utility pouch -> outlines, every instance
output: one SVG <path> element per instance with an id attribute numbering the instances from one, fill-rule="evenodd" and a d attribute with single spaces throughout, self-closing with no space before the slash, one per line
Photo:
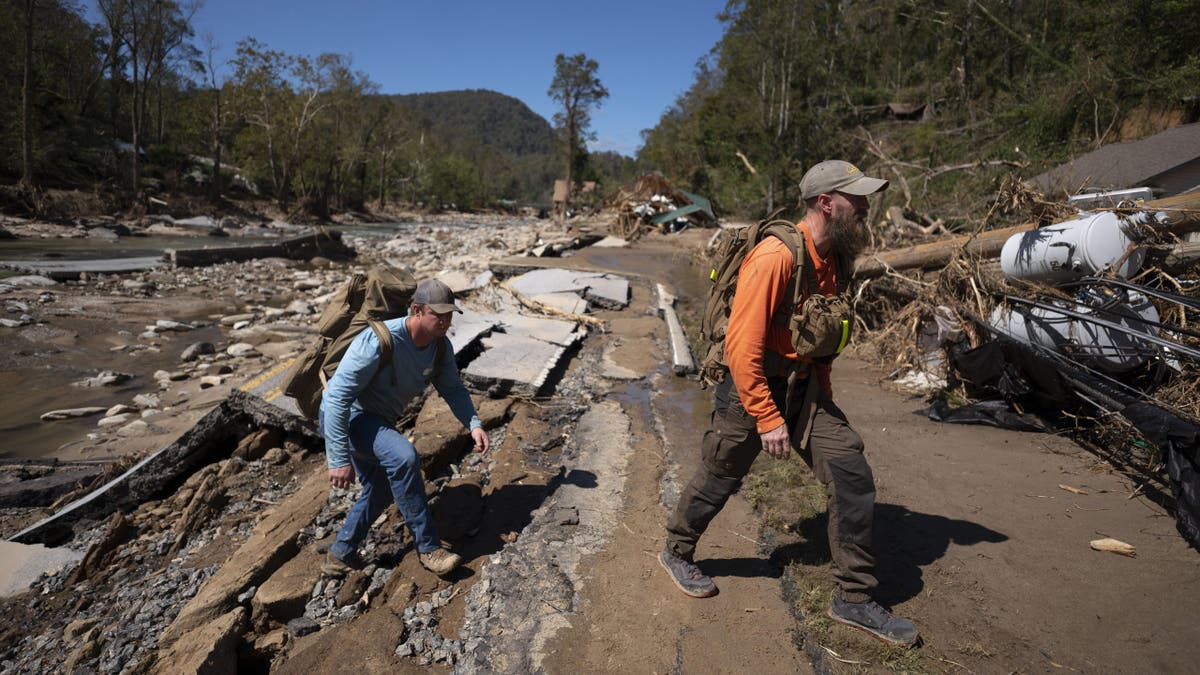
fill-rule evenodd
<path id="1" fill-rule="evenodd" d="M 854 322 L 853 308 L 845 294 L 829 296 L 814 294 L 804 300 L 801 310 L 789 318 L 793 347 L 798 355 L 816 359 L 838 355 L 849 342 Z"/>

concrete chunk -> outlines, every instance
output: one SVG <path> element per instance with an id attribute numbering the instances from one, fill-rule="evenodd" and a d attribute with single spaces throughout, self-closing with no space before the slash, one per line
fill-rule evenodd
<path id="1" fill-rule="evenodd" d="M 559 292 L 557 293 L 550 293 L 531 296 L 530 299 L 568 314 L 581 314 L 587 312 L 589 303 L 576 293 L 572 292 Z"/>
<path id="2" fill-rule="evenodd" d="M 628 305 L 630 294 L 628 280 L 616 274 L 577 271 L 555 268 L 548 268 L 530 271 L 515 278 L 508 282 L 509 287 L 523 295 L 531 297 L 550 293 L 573 292 L 587 300 L 607 309 L 621 309 Z"/>
<path id="3" fill-rule="evenodd" d="M 504 316 L 503 332 L 511 336 L 522 336 L 529 337 L 561 346 L 568 346 L 573 344 L 579 339 L 576 334 L 577 324 L 570 321 L 533 317 L 523 315 L 513 314 Z"/>
<path id="4" fill-rule="evenodd" d="M 534 396 L 539 395 L 548 383 L 551 373 L 568 352 L 568 346 L 563 346 L 524 336 L 498 333 L 484 339 L 485 352 L 469 364 L 462 374 L 466 380 L 494 395 L 511 393 L 515 395 Z M 571 345 L 586 334 L 581 330 L 575 333 Z"/>
<path id="5" fill-rule="evenodd" d="M 477 341 L 480 337 L 491 333 L 503 321 L 500 314 L 478 312 L 464 307 L 463 314 L 455 316 L 452 324 L 447 334 L 452 344 L 456 355 Z"/>

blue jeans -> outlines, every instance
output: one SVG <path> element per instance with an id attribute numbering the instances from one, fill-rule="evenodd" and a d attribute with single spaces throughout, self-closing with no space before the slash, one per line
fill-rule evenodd
<path id="1" fill-rule="evenodd" d="M 358 499 L 348 512 L 346 520 L 331 548 L 334 555 L 342 558 L 355 551 L 365 538 L 372 524 L 393 500 L 413 536 L 417 552 L 424 553 L 437 549 L 441 543 L 429 512 L 420 460 L 412 443 L 381 417 L 367 412 L 352 412 L 349 426 L 350 460 L 362 488 Z"/>

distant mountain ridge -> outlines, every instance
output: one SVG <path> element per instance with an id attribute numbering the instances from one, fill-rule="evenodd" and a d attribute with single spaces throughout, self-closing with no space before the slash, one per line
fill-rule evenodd
<path id="1" fill-rule="evenodd" d="M 554 133 L 551 124 L 518 99 L 498 92 L 482 89 L 463 90 L 397 95 L 389 96 L 397 104 L 410 110 L 430 128 L 456 136 L 468 138 L 512 156 L 552 155 L 554 151 Z"/>

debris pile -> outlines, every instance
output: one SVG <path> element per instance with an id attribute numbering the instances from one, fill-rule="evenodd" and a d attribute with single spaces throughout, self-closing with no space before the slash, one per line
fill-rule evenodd
<path id="1" fill-rule="evenodd" d="M 1180 247 L 1177 234 L 1200 225 L 1195 207 L 1162 201 L 1086 212 L 1064 222 L 1013 233 L 1003 245 L 999 268 L 961 245 L 946 266 L 929 275 L 891 270 L 883 277 L 864 280 L 857 312 L 867 326 L 879 326 L 863 340 L 894 367 L 893 376 L 911 383 L 920 381 L 933 398 L 929 412 L 933 419 L 1033 430 L 1066 430 L 1168 501 L 1174 499 L 1179 531 L 1195 546 L 1200 547 L 1200 337 L 1192 327 L 1200 316 L 1200 283 L 1194 263 L 1170 262 Z"/>
<path id="2" fill-rule="evenodd" d="M 634 240 L 643 230 L 653 227 L 663 232 L 677 232 L 691 225 L 708 226 L 715 224 L 716 219 L 708 199 L 676 188 L 668 179 L 658 172 L 653 172 L 634 179 L 619 190 L 612 204 L 617 211 L 617 217 L 611 228 L 612 235 Z"/>

